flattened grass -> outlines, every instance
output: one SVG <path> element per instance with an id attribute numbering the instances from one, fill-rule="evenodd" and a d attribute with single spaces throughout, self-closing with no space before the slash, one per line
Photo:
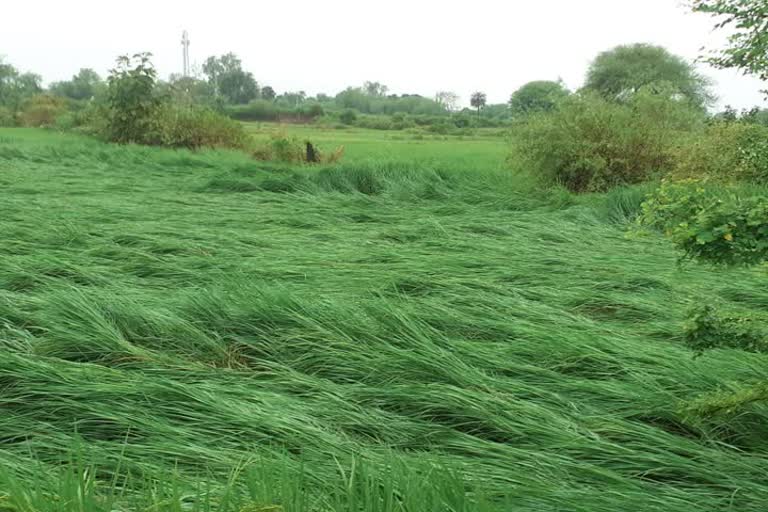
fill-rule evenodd
<path id="1" fill-rule="evenodd" d="M 258 163 L 236 153 L 171 151 L 103 145 L 89 140 L 29 131 L 0 131 L 0 418 L 0 511 L 182 510 L 389 511 L 560 510 L 763 511 L 766 503 L 768 411 L 758 404 L 745 415 L 707 420 L 685 416 L 680 404 L 709 392 L 768 377 L 767 358 L 723 349 L 697 359 L 682 345 L 680 324 L 689 306 L 713 299 L 752 311 L 764 307 L 764 274 L 759 270 L 716 271 L 692 264 L 680 270 L 672 249 L 660 238 L 627 238 L 625 223 L 637 206 L 637 190 L 581 200 L 559 191 L 539 191 L 492 165 L 475 170 L 435 159 L 429 164 L 362 160 L 331 168 L 289 168 Z"/>

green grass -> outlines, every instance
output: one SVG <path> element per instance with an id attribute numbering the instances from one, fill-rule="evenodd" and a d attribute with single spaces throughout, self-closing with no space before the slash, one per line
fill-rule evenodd
<path id="1" fill-rule="evenodd" d="M 473 168 L 474 141 L 431 141 L 416 151 L 407 142 L 383 142 L 397 159 L 356 158 L 336 168 L 293 168 L 257 162 L 235 153 L 174 151 L 105 145 L 91 140 L 36 131 L 4 130 L 0 132 L 0 501 L 1 511 L 379 511 L 764 511 L 768 494 L 768 409 L 760 404 L 737 416 L 695 418 L 681 412 L 685 403 L 706 394 L 768 377 L 768 358 L 722 349 L 697 358 L 682 345 L 681 322 L 690 306 L 709 301 L 756 312 L 768 303 L 764 270 L 717 270 L 692 264 L 679 268 L 672 248 L 661 237 L 628 237 L 626 223 L 642 198 L 642 188 L 577 199 L 559 190 L 540 191 L 503 170 L 501 141 L 476 142 L 499 147 Z"/>
<path id="2" fill-rule="evenodd" d="M 352 163 L 361 163 L 383 160 L 405 162 L 412 164 L 439 164 L 444 167 L 474 171 L 487 169 L 494 170 L 503 168 L 504 161 L 508 151 L 506 138 L 495 135 L 499 130 L 478 130 L 475 136 L 445 136 L 426 133 L 412 133 L 401 131 L 385 131 L 350 127 L 342 129 L 326 129 L 309 125 L 300 125 L 268 123 L 246 123 L 247 130 L 259 141 L 267 141 L 272 134 L 280 133 L 295 137 L 301 141 L 309 140 L 318 145 L 320 149 L 329 152 L 340 146 L 344 147 L 345 162 Z"/>

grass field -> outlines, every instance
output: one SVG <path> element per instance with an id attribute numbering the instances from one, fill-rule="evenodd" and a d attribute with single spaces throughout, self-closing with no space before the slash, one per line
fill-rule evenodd
<path id="1" fill-rule="evenodd" d="M 704 302 L 757 313 L 768 306 L 764 270 L 717 270 L 693 264 L 678 267 L 674 250 L 662 238 L 628 236 L 627 218 L 640 204 L 642 188 L 576 198 L 560 190 L 543 191 L 504 170 L 505 143 L 502 138 L 409 141 L 363 131 L 312 133 L 318 144 L 345 144 L 349 160 L 333 168 L 295 168 L 258 162 L 236 153 L 179 151 L 106 145 L 86 139 L 40 131 L 0 130 L 0 511 L 15 511 L 394 511 L 764 511 L 768 505 L 768 408 L 758 405 L 735 417 L 696 418 L 683 413 L 686 401 L 768 376 L 767 357 L 722 349 L 697 358 L 682 345 L 681 325 L 688 307 Z"/>
<path id="2" fill-rule="evenodd" d="M 506 137 L 499 135 L 499 129 L 485 130 L 481 129 L 473 136 L 445 136 L 426 133 L 411 133 L 400 131 L 373 130 L 351 127 L 340 129 L 318 129 L 313 126 L 269 123 L 247 123 L 247 130 L 259 141 L 267 141 L 272 134 L 283 134 L 294 137 L 300 141 L 310 140 L 326 151 L 332 151 L 340 146 L 344 148 L 344 161 L 351 163 L 386 160 L 391 161 L 402 161 L 411 164 L 428 164 L 439 163 L 442 167 L 461 168 L 474 170 L 485 169 L 495 170 L 503 167 L 508 148 Z"/>

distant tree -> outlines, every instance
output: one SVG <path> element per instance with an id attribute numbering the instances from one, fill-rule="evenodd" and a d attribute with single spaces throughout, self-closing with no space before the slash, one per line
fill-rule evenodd
<path id="1" fill-rule="evenodd" d="M 94 70 L 87 68 L 83 68 L 68 81 L 62 81 L 51 84 L 49 88 L 52 93 L 61 96 L 76 100 L 85 100 L 93 98 L 101 87 L 103 86 L 103 82 L 101 78 Z"/>
<path id="2" fill-rule="evenodd" d="M 386 96 L 389 89 L 387 86 L 379 82 L 366 81 L 363 86 L 363 90 L 370 96 L 379 96 L 381 97 Z"/>
<path id="3" fill-rule="evenodd" d="M 697 73 L 693 65 L 684 59 L 671 53 L 662 47 L 642 43 L 615 47 L 598 55 L 589 68 L 584 89 L 598 92 L 607 99 L 624 102 L 641 89 L 647 89 L 658 92 L 665 92 L 672 96 L 686 99 L 691 105 L 703 109 L 715 100 L 709 89 L 711 83 L 707 78 Z"/>
<path id="4" fill-rule="evenodd" d="M 509 105 L 511 113 L 514 117 L 523 117 L 538 112 L 544 112 L 553 110 L 559 101 L 566 97 L 570 94 L 561 82 L 547 81 L 534 81 L 526 84 L 513 93 L 510 99 Z"/>
<path id="5" fill-rule="evenodd" d="M 720 21 L 716 24 L 716 28 L 731 28 L 732 32 L 728 39 L 728 46 L 724 50 L 715 53 L 704 59 L 710 64 L 719 68 L 734 68 L 758 77 L 762 80 L 768 81 L 768 0 L 693 0 L 691 4 L 693 11 L 712 14 L 720 17 Z"/>
<path id="6" fill-rule="evenodd" d="M 272 101 L 276 98 L 277 95 L 274 89 L 270 86 L 265 86 L 261 88 L 260 94 L 261 98 L 265 100 Z"/>
<path id="7" fill-rule="evenodd" d="M 185 76 L 178 74 L 172 74 L 168 80 L 169 94 L 177 101 L 182 103 L 212 106 L 215 102 L 215 98 L 212 85 L 205 80 L 191 76 Z"/>
<path id="8" fill-rule="evenodd" d="M 0 57 L 0 105 L 8 108 L 13 111 L 17 109 L 23 100 L 39 93 L 42 91 L 41 83 L 43 79 L 38 75 L 31 73 L 21 73 L 12 65 L 5 62 Z"/>
<path id="9" fill-rule="evenodd" d="M 479 116 L 482 109 L 487 103 L 487 95 L 483 92 L 477 91 L 472 94 L 470 102 L 471 106 L 477 110 L 477 114 L 479 118 Z"/>
<path id="10" fill-rule="evenodd" d="M 454 92 L 450 91 L 441 91 L 436 93 L 435 100 L 438 104 L 444 107 L 447 111 L 452 112 L 458 110 L 459 98 L 458 94 Z"/>
<path id="11" fill-rule="evenodd" d="M 209 57 L 203 64 L 203 72 L 212 86 L 216 96 L 222 96 L 226 102 L 233 104 L 245 104 L 258 97 L 259 92 L 257 83 L 252 74 L 243 70 L 241 61 L 233 52 L 217 57 Z"/>
<path id="12" fill-rule="evenodd" d="M 287 92 L 281 95 L 277 98 L 277 102 L 288 107 L 295 108 L 302 104 L 306 101 L 306 91 L 299 91 L 297 92 Z"/>

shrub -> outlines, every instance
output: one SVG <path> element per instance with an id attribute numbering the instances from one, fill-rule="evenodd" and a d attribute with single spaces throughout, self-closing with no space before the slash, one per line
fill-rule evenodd
<path id="1" fill-rule="evenodd" d="M 10 109 L 0 106 L 0 127 L 12 127 L 16 125 L 16 121 L 12 111 Z"/>
<path id="2" fill-rule="evenodd" d="M 339 120 L 343 123 L 349 125 L 354 124 L 357 119 L 357 112 L 353 109 L 345 109 L 339 116 Z"/>
<path id="3" fill-rule="evenodd" d="M 705 305 L 696 308 L 689 313 L 685 326 L 685 337 L 687 345 L 700 354 L 707 350 L 715 348 L 735 348 L 749 352 L 768 353 L 768 337 L 761 327 L 760 322 L 756 322 L 754 318 L 746 316 L 725 315 L 721 314 L 711 305 Z"/>
<path id="4" fill-rule="evenodd" d="M 310 141 L 301 141 L 282 132 L 271 135 L 270 140 L 265 144 L 258 147 L 252 152 L 252 156 L 258 160 L 286 162 L 287 163 L 308 163 L 312 164 L 325 163 L 337 163 L 343 156 L 345 147 L 341 146 L 332 152 L 325 154 L 315 145 Z"/>
<path id="5" fill-rule="evenodd" d="M 161 100 L 155 94 L 157 74 L 150 60 L 151 54 L 141 53 L 132 57 L 122 56 L 117 59 L 117 67 L 111 71 L 108 79 L 107 106 L 108 121 L 106 137 L 112 142 L 127 143 L 144 143 L 147 132 L 151 130 L 157 111 L 161 104 Z"/>
<path id="6" fill-rule="evenodd" d="M 226 114 L 235 119 L 242 121 L 273 121 L 278 119 L 280 112 L 273 102 L 259 99 L 252 101 L 248 104 L 243 106 L 234 106 L 226 108 Z"/>
<path id="7" fill-rule="evenodd" d="M 66 100 L 60 97 L 43 94 L 30 97 L 22 103 L 18 118 L 21 125 L 28 127 L 50 127 L 55 124 L 57 117 L 65 113 L 67 109 Z"/>
<path id="8" fill-rule="evenodd" d="M 760 125 L 737 122 L 715 122 L 707 127 L 705 131 L 679 150 L 674 175 L 678 178 L 709 178 L 721 180 L 749 180 L 768 183 L 768 128 Z"/>
<path id="9" fill-rule="evenodd" d="M 625 104 L 611 103 L 593 94 L 574 95 L 563 100 L 558 110 L 533 116 L 526 122 L 518 125 L 513 133 L 513 150 L 510 158 L 530 172 L 549 182 L 560 183 L 575 192 L 603 191 L 617 185 L 638 183 L 673 167 L 674 151 L 682 133 L 688 132 L 701 121 L 699 115 L 684 104 L 661 95 L 640 92 Z"/>
<path id="10" fill-rule="evenodd" d="M 644 203 L 639 221 L 643 224 L 663 230 L 687 257 L 723 265 L 748 265 L 760 263 L 768 259 L 768 199 L 761 195 L 743 197 L 734 191 L 714 190 L 694 181 L 676 183 L 665 182 L 656 194 Z"/>
<path id="11" fill-rule="evenodd" d="M 203 147 L 217 148 L 248 149 L 249 137 L 244 128 L 240 123 L 206 108 L 200 107 L 187 107 L 166 103 L 155 110 L 149 130 L 140 142 L 147 144 L 170 147 L 195 149 Z"/>

